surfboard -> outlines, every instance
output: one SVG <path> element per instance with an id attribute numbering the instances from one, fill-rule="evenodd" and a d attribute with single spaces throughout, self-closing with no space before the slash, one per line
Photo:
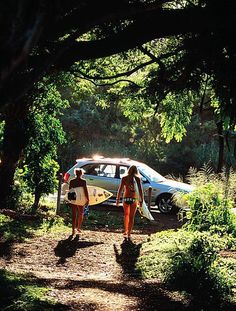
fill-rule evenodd
<path id="1" fill-rule="evenodd" d="M 141 216 L 146 218 L 150 220 L 154 220 L 154 219 L 147 206 L 144 200 L 141 206 L 139 203 L 138 209 L 140 213 Z"/>
<path id="2" fill-rule="evenodd" d="M 148 207 L 143 199 L 142 205 L 138 204 L 138 210 L 141 216 L 146 218 L 150 220 L 154 220 L 154 219 L 148 208 Z M 139 201 L 139 195 L 140 197 L 138 187 L 136 180 L 134 178 L 135 189 L 137 196 L 137 197 Z"/>
<path id="3" fill-rule="evenodd" d="M 112 195 L 112 193 L 102 188 L 94 186 L 87 186 L 88 190 L 89 198 L 89 205 L 94 205 L 99 204 L 109 199 Z M 85 205 L 86 202 L 86 198 L 84 192 L 84 188 L 82 187 L 75 187 L 77 188 L 72 188 L 68 191 L 66 191 L 65 200 L 70 203 L 77 205 Z M 75 199 L 71 200 L 68 199 L 68 194 L 70 193 L 75 193 Z"/>

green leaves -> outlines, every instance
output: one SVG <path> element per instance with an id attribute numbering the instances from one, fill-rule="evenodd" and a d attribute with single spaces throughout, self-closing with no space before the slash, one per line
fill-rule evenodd
<path id="1" fill-rule="evenodd" d="M 186 223 L 184 226 L 188 229 L 193 231 L 197 230 L 202 231 L 210 231 L 214 233 L 218 233 L 220 235 L 231 234 L 236 238 L 236 218 L 231 209 L 233 206 L 233 201 L 224 194 L 224 188 L 220 188 L 220 183 L 217 184 L 212 182 L 208 182 L 198 187 L 190 193 L 181 195 L 182 199 L 184 202 L 185 208 L 188 207 L 189 209 L 186 216 Z"/>
<path id="2" fill-rule="evenodd" d="M 186 126 L 190 123 L 193 110 L 193 105 L 191 93 L 189 94 L 183 94 L 182 97 L 180 93 L 179 95 L 173 94 L 168 94 L 164 100 L 163 99 L 161 111 L 158 116 L 159 116 L 160 123 L 162 130 L 161 134 L 165 139 L 168 144 L 174 137 L 179 143 L 186 134 Z"/>
<path id="3" fill-rule="evenodd" d="M 56 85 L 51 83 L 48 79 L 44 78 L 44 82 L 40 83 L 33 99 L 33 105 L 30 111 L 29 119 L 30 123 L 28 130 L 30 133 L 30 141 L 28 146 L 24 152 L 24 162 L 25 168 L 22 178 L 26 183 L 31 192 L 35 194 L 36 205 L 38 205 L 39 198 L 44 194 L 48 194 L 56 191 L 57 181 L 56 175 L 59 169 L 59 166 L 57 162 L 57 153 L 58 147 L 65 142 L 65 135 L 59 117 L 63 109 L 67 108 L 68 104 L 67 100 L 62 99 L 61 95 L 57 89 Z"/>
<path id="4" fill-rule="evenodd" d="M 208 303 L 213 303 L 217 299 L 218 301 L 229 297 L 233 290 L 236 284 L 232 282 L 231 273 L 235 275 L 235 271 L 230 264 L 221 259 L 218 254 L 219 249 L 217 243 L 219 237 L 206 232 L 189 232 L 181 229 L 177 232 L 171 231 L 165 231 L 157 233 L 151 236 L 150 240 L 143 244 L 141 250 L 137 265 L 144 278 L 158 278 L 172 289 L 186 292 L 193 295 L 199 301 L 203 301 L 205 306 Z M 233 261 L 235 268 L 235 259 Z"/>

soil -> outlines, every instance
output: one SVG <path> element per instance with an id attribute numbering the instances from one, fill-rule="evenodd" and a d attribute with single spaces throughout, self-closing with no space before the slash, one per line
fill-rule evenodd
<path id="1" fill-rule="evenodd" d="M 38 282 L 53 289 L 47 295 L 58 302 L 58 310 L 112 311 L 117 310 L 121 311 L 156 310 L 201 310 L 177 292 L 169 291 L 157 280 L 145 281 L 140 278 L 135 266 L 140 250 L 141 244 L 146 241 L 151 233 L 171 228 L 175 229 L 181 226 L 174 215 L 167 216 L 159 214 L 156 221 L 140 231 L 134 230 L 131 241 L 124 240 L 121 230 L 112 231 L 105 228 L 97 230 L 84 230 L 80 236 L 70 237 L 67 233 L 36 237 L 36 236 L 22 243 L 15 243 L 11 245 L 11 249 L 0 255 L 0 266 L 12 272 L 28 273 L 36 278 Z"/>

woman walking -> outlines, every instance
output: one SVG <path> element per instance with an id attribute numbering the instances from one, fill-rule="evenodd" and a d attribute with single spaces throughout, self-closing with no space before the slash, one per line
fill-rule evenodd
<path id="1" fill-rule="evenodd" d="M 141 179 L 136 166 L 132 165 L 129 169 L 127 175 L 123 177 L 122 177 L 120 185 L 118 190 L 116 202 L 116 205 L 119 206 L 119 203 L 122 192 L 124 189 L 123 198 L 124 220 L 124 237 L 126 238 L 130 238 L 134 222 L 134 219 L 136 212 L 138 204 L 142 205 L 143 201 L 143 192 L 141 183 Z"/>
<path id="2" fill-rule="evenodd" d="M 87 187 L 86 180 L 82 178 L 84 172 L 83 169 L 75 169 L 74 173 L 75 171 L 76 178 L 71 180 L 69 184 L 69 189 L 79 187 L 83 187 L 84 191 L 84 196 L 85 194 L 86 201 L 84 205 L 77 205 L 70 203 L 70 205 L 72 209 L 72 237 L 75 233 L 76 228 L 79 234 L 82 231 L 80 230 L 83 220 L 84 210 L 84 206 L 88 205 L 89 203 L 89 198 L 88 191 Z"/>

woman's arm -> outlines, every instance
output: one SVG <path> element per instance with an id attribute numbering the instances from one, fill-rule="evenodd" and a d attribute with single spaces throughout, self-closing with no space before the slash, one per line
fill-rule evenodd
<path id="1" fill-rule="evenodd" d="M 84 185 L 83 186 L 85 194 L 85 195 L 87 199 L 86 205 L 90 204 L 89 203 L 89 197 L 87 185 L 86 180 L 84 180 Z"/>
<path id="2" fill-rule="evenodd" d="M 119 206 L 120 199 L 122 191 L 124 187 L 124 181 L 123 177 L 122 177 L 119 188 L 118 189 L 116 201 L 116 205 Z"/>
<path id="3" fill-rule="evenodd" d="M 137 177 L 136 179 L 138 187 L 139 193 L 139 201 L 141 205 L 143 201 L 143 190 L 141 182 L 141 178 Z"/>

